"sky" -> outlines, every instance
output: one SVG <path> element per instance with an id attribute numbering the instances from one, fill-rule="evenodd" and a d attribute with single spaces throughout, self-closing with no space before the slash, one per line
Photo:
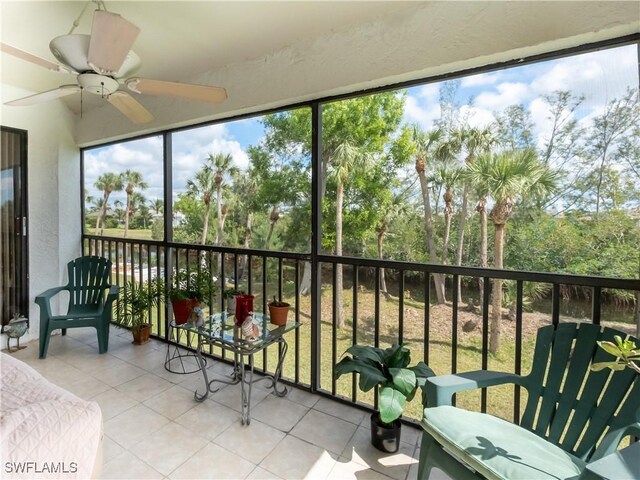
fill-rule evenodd
<path id="1" fill-rule="evenodd" d="M 638 88 L 638 52 L 636 44 L 465 77 L 461 79 L 456 98 L 471 126 L 486 126 L 493 120 L 495 112 L 501 112 L 510 105 L 523 104 L 529 111 L 535 126 L 536 138 L 539 146 L 543 145 L 551 126 L 548 120 L 548 106 L 541 96 L 560 89 L 585 96 L 585 101 L 575 113 L 575 119 L 585 124 L 602 111 L 607 102 L 622 95 L 628 86 Z M 185 189 L 187 180 L 197 171 L 210 153 L 231 154 L 237 167 L 244 171 L 248 165 L 247 147 L 258 144 L 265 134 L 259 116 L 246 119 L 181 131 L 173 134 L 173 182 L 174 198 Z M 119 173 L 129 168 L 140 172 L 149 188 L 142 193 L 150 200 L 163 197 L 162 136 L 155 136 L 84 151 L 85 185 L 87 193 L 97 198 L 102 194 L 93 186 L 99 175 L 108 171 Z M 439 82 L 408 88 L 403 121 L 409 123 L 416 123 L 425 129 L 431 128 L 440 115 L 439 100 Z M 110 199 L 124 201 L 124 193 L 113 192 Z"/>

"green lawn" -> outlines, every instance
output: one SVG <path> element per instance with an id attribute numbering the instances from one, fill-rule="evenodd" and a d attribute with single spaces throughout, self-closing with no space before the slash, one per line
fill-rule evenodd
<path id="1" fill-rule="evenodd" d="M 152 240 L 151 236 L 152 234 L 151 229 L 129 229 L 128 238 L 133 239 Z M 103 234 L 106 237 L 124 238 L 124 228 L 105 228 Z M 95 228 L 88 228 L 84 230 L 86 234 L 93 235 L 95 234 Z"/>

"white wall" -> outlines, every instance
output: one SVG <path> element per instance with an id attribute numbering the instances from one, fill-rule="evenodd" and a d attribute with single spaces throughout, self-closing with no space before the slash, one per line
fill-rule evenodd
<path id="1" fill-rule="evenodd" d="M 66 280 L 66 263 L 79 255 L 81 234 L 79 169 L 80 161 L 79 150 L 73 137 L 74 117 L 59 101 L 36 107 L 15 108 L 2 106 L 0 118 L 0 123 L 4 126 L 26 130 L 28 134 L 29 268 L 29 308 L 30 330 L 27 338 L 38 338 L 39 328 L 39 308 L 34 302 L 35 296 L 49 288 L 63 284 Z M 31 93 L 2 84 L 2 99 L 17 98 Z M 6 339 L 1 338 L 3 348 Z"/>

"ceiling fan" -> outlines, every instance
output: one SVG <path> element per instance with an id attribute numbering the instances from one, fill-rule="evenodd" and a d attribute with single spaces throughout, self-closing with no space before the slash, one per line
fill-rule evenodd
<path id="1" fill-rule="evenodd" d="M 53 55 L 62 65 L 54 63 L 4 43 L 0 43 L 1 51 L 50 70 L 77 75 L 77 84 L 63 85 L 58 88 L 11 101 L 4 104 L 15 106 L 28 106 L 73 94 L 87 92 L 104 98 L 135 124 L 148 123 L 154 119 L 153 115 L 127 91 L 119 89 L 124 85 L 131 91 L 140 94 L 180 97 L 191 100 L 215 103 L 223 102 L 227 97 L 225 88 L 139 78 L 127 78 L 141 66 L 140 58 L 131 49 L 141 29 L 117 14 L 108 12 L 102 0 L 92 0 L 98 7 L 94 13 L 91 35 L 73 34 L 89 2 L 85 6 L 67 35 L 58 36 L 51 41 L 49 46 Z"/>

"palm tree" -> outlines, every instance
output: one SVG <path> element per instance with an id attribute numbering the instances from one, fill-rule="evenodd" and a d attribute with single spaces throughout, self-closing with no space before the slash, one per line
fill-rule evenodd
<path id="1" fill-rule="evenodd" d="M 143 222 L 143 226 L 146 230 L 146 223 L 149 218 L 150 212 L 147 206 L 147 199 L 139 192 L 133 192 L 130 203 L 129 213 L 131 218 L 133 218 L 135 214 L 139 213 L 142 217 Z"/>
<path id="2" fill-rule="evenodd" d="M 490 214 L 495 229 L 494 244 L 494 267 L 503 269 L 505 234 L 505 226 L 517 201 L 526 196 L 540 196 L 555 188 L 556 177 L 543 163 L 539 161 L 533 149 L 520 150 L 503 152 L 489 156 L 490 167 L 487 172 L 487 184 L 489 191 L 495 202 Z M 502 309 L 502 279 L 494 279 L 490 328 L 489 349 L 492 353 L 496 353 L 500 344 L 500 324 Z"/>
<path id="3" fill-rule="evenodd" d="M 224 223 L 222 197 L 222 186 L 225 176 L 234 174 L 239 170 L 233 166 L 233 157 L 229 154 L 218 154 L 214 155 L 210 154 L 207 160 L 209 166 L 215 172 L 214 177 L 214 183 L 216 192 L 217 214 L 217 224 L 216 245 L 222 245 Z"/>
<path id="4" fill-rule="evenodd" d="M 123 185 L 126 184 L 125 190 L 127 197 L 127 202 L 125 212 L 125 223 L 124 238 L 128 238 L 129 222 L 132 209 L 132 196 L 135 189 L 143 190 L 149 187 L 144 181 L 141 173 L 127 169 L 121 176 Z"/>
<path id="5" fill-rule="evenodd" d="M 123 203 L 119 200 L 115 200 L 114 203 L 114 207 L 113 211 L 116 217 L 118 224 L 120 224 L 124 222 L 125 214 L 125 210 L 121 207 L 123 207 Z"/>
<path id="6" fill-rule="evenodd" d="M 98 228 L 98 223 L 100 226 L 100 235 L 103 235 L 104 229 L 104 225 L 108 204 L 110 194 L 114 191 L 121 191 L 123 188 L 122 176 L 111 172 L 106 172 L 98 177 L 98 178 L 94 184 L 95 187 L 103 192 L 102 207 L 102 211 L 96 225 L 96 231 Z"/>
<path id="7" fill-rule="evenodd" d="M 363 151 L 346 140 L 337 146 L 331 160 L 332 173 L 336 180 L 336 256 L 342 256 L 343 251 L 342 247 L 343 237 L 343 215 L 344 187 L 349 178 L 350 171 L 354 168 L 359 167 L 365 167 L 369 157 L 362 152 Z M 343 271 L 342 264 L 336 263 L 336 297 L 337 313 L 336 324 L 338 328 L 342 328 L 344 324 L 344 320 L 342 311 L 343 281 Z"/>
<path id="8" fill-rule="evenodd" d="M 243 200 L 241 204 L 246 210 L 246 216 L 243 248 L 249 249 L 251 245 L 252 229 L 254 211 L 258 209 L 256 194 L 258 187 L 258 181 L 255 174 L 255 169 L 250 166 L 244 174 L 236 173 L 233 178 L 233 189 L 236 197 L 241 196 Z M 248 259 L 246 255 L 241 256 L 241 263 L 239 269 L 239 278 L 243 278 Z M 250 149 L 249 155 L 252 155 Z"/>
<path id="9" fill-rule="evenodd" d="M 155 199 L 149 201 L 149 208 L 153 211 L 154 215 L 158 216 L 162 214 L 164 210 L 164 204 L 163 200 L 159 198 L 155 198 Z"/>
<path id="10" fill-rule="evenodd" d="M 423 132 L 414 126 L 413 137 L 416 148 L 415 168 L 419 178 L 422 194 L 422 201 L 424 209 L 425 236 L 431 262 L 435 264 L 439 263 L 433 236 L 433 225 L 430 195 L 430 188 L 426 173 L 426 165 L 427 159 L 436 156 L 438 145 L 442 138 L 442 134 L 440 129 Z M 444 279 L 441 274 L 434 274 L 434 279 L 437 301 L 440 305 L 445 303 L 445 296 Z"/>
<path id="11" fill-rule="evenodd" d="M 476 211 L 479 215 L 480 229 L 480 265 L 483 269 L 488 267 L 488 230 L 487 199 L 491 192 L 491 187 L 490 183 L 493 164 L 493 158 L 489 153 L 485 153 L 478 156 L 473 163 L 466 165 L 466 169 L 461 173 L 466 185 L 472 186 L 478 199 L 476 206 Z M 479 287 L 481 300 L 483 297 L 484 283 L 480 282 Z M 481 303 L 481 309 L 485 306 Z"/>
<path id="12" fill-rule="evenodd" d="M 187 185 L 187 195 L 195 199 L 196 198 L 201 197 L 205 207 L 204 211 L 203 226 L 201 240 L 201 244 L 204 245 L 207 237 L 210 212 L 210 207 L 211 199 L 215 186 L 213 170 L 209 164 L 204 164 L 201 169 L 197 172 L 192 180 L 188 180 Z"/>
<path id="13" fill-rule="evenodd" d="M 443 237 L 441 260 L 442 265 L 447 264 L 451 224 L 453 213 L 454 213 L 453 202 L 454 197 L 453 192 L 461 173 L 461 169 L 450 166 L 446 164 L 442 164 L 437 167 L 433 175 L 431 176 L 430 181 L 443 186 L 445 190 L 443 197 L 445 204 L 443 211 L 445 226 Z"/>
<path id="14" fill-rule="evenodd" d="M 478 153 L 486 153 L 498 141 L 490 127 L 482 128 L 472 127 L 456 131 L 453 136 L 459 147 L 466 152 L 465 165 L 468 168 L 473 166 Z M 460 266 L 462 262 L 465 228 L 468 213 L 468 200 L 471 188 L 470 182 L 465 182 L 463 189 L 461 202 L 455 264 Z M 460 293 L 460 278 L 458 278 L 458 290 Z M 463 298 L 460 294 L 458 298 Z"/>

